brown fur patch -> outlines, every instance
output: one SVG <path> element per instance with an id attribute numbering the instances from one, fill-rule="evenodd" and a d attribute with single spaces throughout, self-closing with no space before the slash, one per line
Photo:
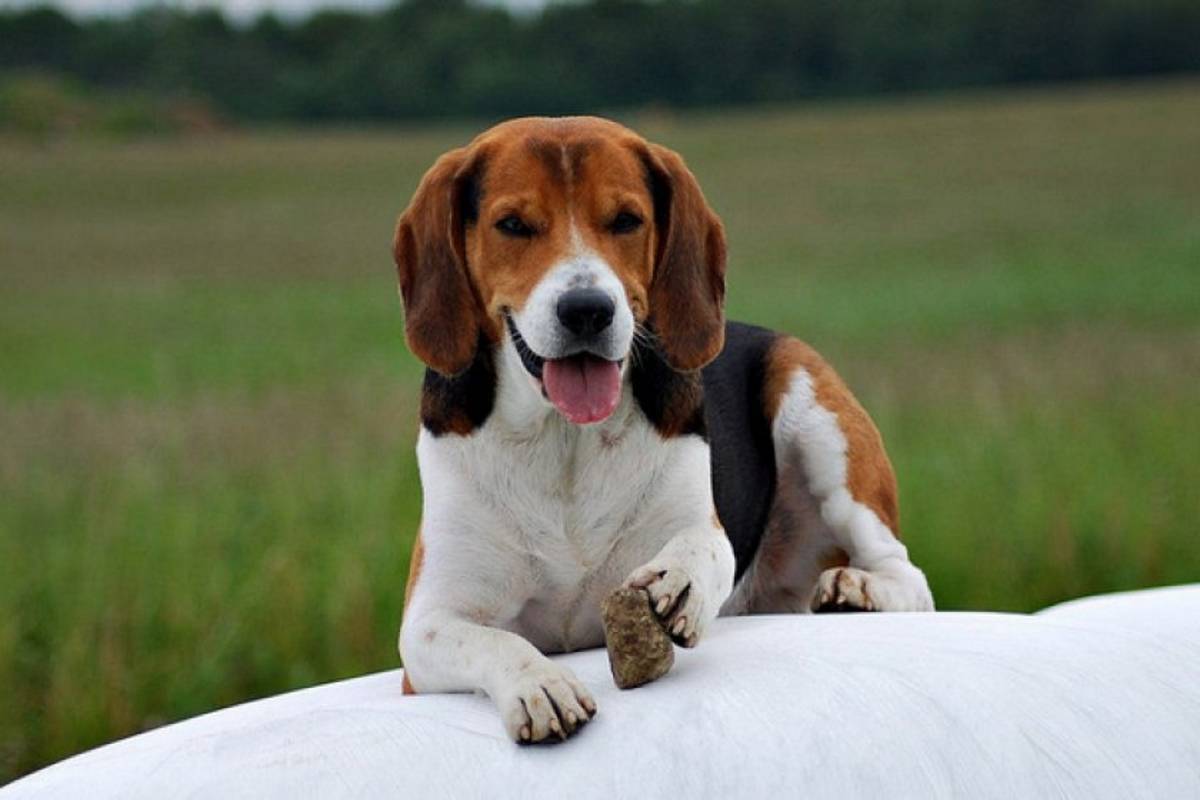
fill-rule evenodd
<path id="1" fill-rule="evenodd" d="M 406 610 L 424 564 L 425 549 L 423 541 L 422 529 L 419 527 L 410 558 L 409 574 L 406 584 L 404 598 L 404 606 Z"/>
<path id="2" fill-rule="evenodd" d="M 405 334 L 410 348 L 423 362 L 443 375 L 454 375 L 464 370 L 472 363 L 481 334 L 492 341 L 498 341 L 498 329 L 483 319 L 478 298 L 468 277 L 465 260 L 464 233 L 478 175 L 479 154 L 464 148 L 444 154 L 424 176 L 410 204 L 398 220 L 393 240 L 393 251 L 405 313 Z"/>
<path id="3" fill-rule="evenodd" d="M 479 135 L 469 148 L 486 152 L 486 165 L 479 185 L 479 222 L 465 230 L 465 249 L 469 272 L 487 315 L 498 325 L 505 308 L 521 309 L 544 274 L 580 243 L 604 258 L 624 285 L 637 319 L 644 319 L 647 308 L 646 298 L 653 269 L 653 204 L 636 147 L 646 145 L 636 134 L 617 124 L 600 118 L 579 117 L 571 118 L 524 118 L 503 123 Z M 609 226 L 620 211 L 633 212 L 649 223 L 634 233 L 615 235 Z M 496 230 L 496 223 L 511 214 L 534 230 L 533 237 L 513 237 Z"/>
<path id="4" fill-rule="evenodd" d="M 421 528 L 419 527 L 410 558 L 409 574 L 406 584 L 404 598 L 404 611 L 407 612 L 412 595 L 424 565 L 425 551 Z M 416 694 L 416 691 L 409 680 L 406 670 L 402 683 L 402 692 L 407 695 Z"/>
<path id="5" fill-rule="evenodd" d="M 849 565 L 849 558 L 844 550 L 835 547 L 823 553 L 819 560 L 819 571 L 823 572 L 829 569 L 840 567 L 845 567 Z"/>
<path id="6" fill-rule="evenodd" d="M 768 419 L 774 419 L 796 371 L 803 368 L 811 378 L 816 399 L 821 406 L 835 414 L 847 442 L 847 479 L 849 491 L 854 499 L 872 509 L 896 536 L 900 536 L 897 490 L 893 469 L 885 451 L 881 435 L 866 412 L 831 366 L 810 346 L 794 338 L 781 336 L 768 352 L 763 397 Z"/>
<path id="7" fill-rule="evenodd" d="M 686 371 L 699 369 L 714 359 L 722 349 L 725 331 L 723 307 L 725 292 L 726 244 L 723 224 L 709 206 L 695 178 L 677 154 L 658 145 L 645 145 L 644 157 L 655 207 L 655 226 L 659 236 L 655 272 L 650 289 L 650 326 L 656 333 L 668 362 L 676 369 Z"/>

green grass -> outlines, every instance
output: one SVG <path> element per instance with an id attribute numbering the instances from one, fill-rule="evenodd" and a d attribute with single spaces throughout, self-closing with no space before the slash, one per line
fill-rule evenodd
<path id="1" fill-rule="evenodd" d="M 434 155 L 471 135 L 460 127 L 404 131 L 263 133 L 173 142 L 0 144 L 0 687 L 0 781 L 72 752 L 176 718 L 268 693 L 392 666 L 407 558 L 420 507 L 413 448 L 419 367 L 405 351 L 389 247 L 393 220 Z M 1075 595 L 1200 579 L 1200 491 L 1200 83 L 1183 81 L 682 116 L 646 115 L 629 121 L 685 154 L 730 230 L 730 315 L 791 331 L 811 341 L 838 366 L 882 428 L 901 479 L 904 534 L 943 608 L 1033 609 Z"/>

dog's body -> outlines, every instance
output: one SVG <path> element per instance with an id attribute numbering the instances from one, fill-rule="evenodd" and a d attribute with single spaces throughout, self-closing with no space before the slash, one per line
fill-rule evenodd
<path id="1" fill-rule="evenodd" d="M 586 687 L 542 654 L 603 644 L 599 603 L 617 585 L 642 586 L 677 643 L 693 647 L 717 613 L 932 609 L 928 586 L 898 540 L 895 481 L 878 432 L 848 390 L 816 353 L 794 338 L 723 320 L 725 234 L 681 159 L 613 123 L 590 118 L 516 120 L 496 127 L 432 167 L 397 227 L 395 246 L 410 346 L 428 364 L 418 447 L 425 509 L 410 575 L 400 642 L 408 691 L 486 691 L 498 705 L 510 735 L 523 742 L 568 735 L 596 711 Z"/>

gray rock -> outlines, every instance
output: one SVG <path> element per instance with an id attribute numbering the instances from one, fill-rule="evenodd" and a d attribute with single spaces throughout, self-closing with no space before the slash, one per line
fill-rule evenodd
<path id="1" fill-rule="evenodd" d="M 674 648 L 666 631 L 652 611 L 648 594 L 644 590 L 621 587 L 613 591 L 602 603 L 602 614 L 610 666 L 616 685 L 622 689 L 634 688 L 657 679 L 667 673 L 674 663 Z"/>

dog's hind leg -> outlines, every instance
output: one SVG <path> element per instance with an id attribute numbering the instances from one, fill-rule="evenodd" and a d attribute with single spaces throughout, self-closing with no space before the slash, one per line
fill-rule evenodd
<path id="1" fill-rule="evenodd" d="M 734 599 L 743 607 L 727 611 L 932 611 L 933 599 L 924 574 L 910 562 L 906 548 L 899 540 L 895 478 L 877 429 L 836 373 L 810 347 L 797 340 L 781 336 L 767 355 L 764 399 L 772 433 L 777 470 L 777 494 L 757 558 Z"/>

